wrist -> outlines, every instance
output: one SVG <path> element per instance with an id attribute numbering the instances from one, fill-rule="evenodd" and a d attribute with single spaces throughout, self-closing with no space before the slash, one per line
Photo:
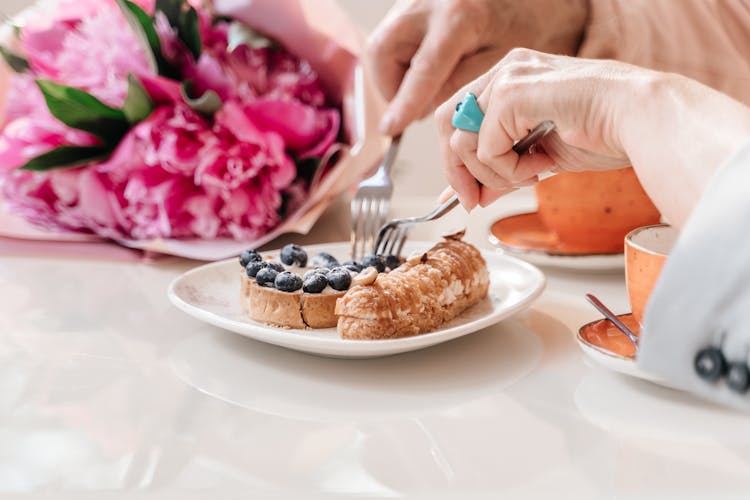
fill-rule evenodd
<path id="1" fill-rule="evenodd" d="M 667 219 L 678 226 L 684 224 L 712 177 L 734 152 L 750 139 L 750 108 L 719 92 L 683 76 L 648 71 L 642 73 L 642 84 L 633 86 L 630 102 L 622 116 L 621 143 L 642 184 Z"/>

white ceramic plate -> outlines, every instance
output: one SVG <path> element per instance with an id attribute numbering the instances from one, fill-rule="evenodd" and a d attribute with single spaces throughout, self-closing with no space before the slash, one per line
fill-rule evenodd
<path id="1" fill-rule="evenodd" d="M 640 369 L 633 358 L 622 356 L 597 346 L 586 341 L 582 336 L 579 329 L 576 339 L 580 348 L 587 357 L 595 363 L 612 371 L 652 382 L 669 387 L 669 385 L 665 383 L 659 378 L 649 374 Z"/>
<path id="2" fill-rule="evenodd" d="M 253 339 L 313 354 L 335 357 L 362 358 L 385 356 L 424 348 L 483 329 L 528 307 L 543 291 L 545 280 L 543 273 L 533 266 L 513 258 L 492 252 L 483 252 L 490 272 L 490 285 L 488 297 L 436 331 L 406 338 L 381 340 L 346 340 L 341 338 L 335 328 L 309 330 L 281 329 L 255 322 L 246 317 L 239 303 L 239 270 L 237 260 L 231 259 L 201 266 L 185 273 L 173 281 L 169 287 L 168 296 L 172 303 L 191 316 L 211 324 Z M 349 242 L 309 246 L 305 248 L 310 255 L 320 252 L 328 252 L 344 261 L 350 249 Z M 430 248 L 434 243 L 407 242 L 405 254 Z"/>

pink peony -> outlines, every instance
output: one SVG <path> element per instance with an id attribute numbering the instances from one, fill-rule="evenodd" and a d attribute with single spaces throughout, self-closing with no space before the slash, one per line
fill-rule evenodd
<path id="1" fill-rule="evenodd" d="M 6 112 L 6 124 L 0 135 L 0 172 L 21 167 L 31 159 L 62 145 L 75 145 L 86 146 L 96 144 L 96 139 L 86 133 L 68 128 L 50 114 L 46 107 L 40 90 L 29 77 L 24 75 L 13 77 L 8 93 L 8 106 Z"/>
<path id="2" fill-rule="evenodd" d="M 86 90 L 112 106 L 121 106 L 127 93 L 127 74 L 132 73 L 137 75 L 150 73 L 145 50 L 114 3 L 109 1 L 100 1 L 99 9 L 80 19 L 66 18 L 42 30 L 24 28 L 21 33 L 21 46 L 37 77 L 51 79 Z"/>
<path id="3" fill-rule="evenodd" d="M 309 65 L 280 48 L 251 48 L 243 46 L 227 53 L 228 22 L 212 22 L 206 10 L 199 8 L 203 52 L 196 62 L 162 14 L 157 13 L 155 26 L 166 58 L 179 74 L 178 80 L 151 72 L 145 51 L 112 0 L 61 0 L 61 5 L 75 5 L 66 11 L 53 8 L 48 17 L 22 29 L 21 46 L 31 65 L 32 75 L 14 75 L 11 85 L 6 125 L 0 134 L 0 192 L 15 213 L 42 227 L 92 233 L 113 239 L 200 238 L 230 237 L 241 240 L 257 239 L 279 224 L 286 214 L 304 204 L 311 172 L 300 175 L 293 159 L 322 158 L 334 147 L 341 125 L 340 110 L 329 105 L 323 87 Z M 60 145 L 95 145 L 98 140 L 87 134 L 67 127 L 51 115 L 33 78 L 46 78 L 86 90 L 112 106 L 121 107 L 127 93 L 127 75 L 132 73 L 138 76 L 155 107 L 150 116 L 130 129 L 107 160 L 78 168 L 35 172 L 13 170 L 32 158 Z M 219 95 L 223 106 L 212 116 L 205 116 L 190 108 L 182 99 L 180 83 L 191 79 L 195 95 L 211 90 Z M 152 12 L 153 0 L 145 0 L 139 3 Z"/>

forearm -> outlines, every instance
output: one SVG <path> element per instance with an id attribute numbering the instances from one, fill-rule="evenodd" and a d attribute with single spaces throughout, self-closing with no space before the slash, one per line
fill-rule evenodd
<path id="1" fill-rule="evenodd" d="M 620 141 L 642 184 L 667 220 L 678 227 L 682 227 L 714 174 L 738 149 L 750 139 L 750 108 L 726 96 L 692 80 L 673 74 L 648 72 L 622 105 Z"/>

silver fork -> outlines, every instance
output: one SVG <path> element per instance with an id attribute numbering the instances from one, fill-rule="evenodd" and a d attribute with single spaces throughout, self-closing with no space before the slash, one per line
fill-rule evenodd
<path id="1" fill-rule="evenodd" d="M 398 151 L 401 135 L 392 138 L 391 144 L 375 174 L 361 182 L 351 204 L 352 229 L 351 233 L 352 255 L 352 260 L 362 260 L 368 248 L 372 247 L 379 230 L 386 220 L 390 208 L 393 186 L 390 173 Z"/>
<path id="2" fill-rule="evenodd" d="M 418 223 L 427 222 L 440 218 L 455 208 L 460 203 L 457 195 L 454 194 L 426 216 L 395 219 L 382 226 L 373 246 L 373 253 L 381 255 L 400 255 L 411 228 Z M 513 150 L 519 155 L 525 154 L 539 141 L 555 129 L 555 124 L 550 121 L 544 121 L 535 128 L 513 146 Z"/>

